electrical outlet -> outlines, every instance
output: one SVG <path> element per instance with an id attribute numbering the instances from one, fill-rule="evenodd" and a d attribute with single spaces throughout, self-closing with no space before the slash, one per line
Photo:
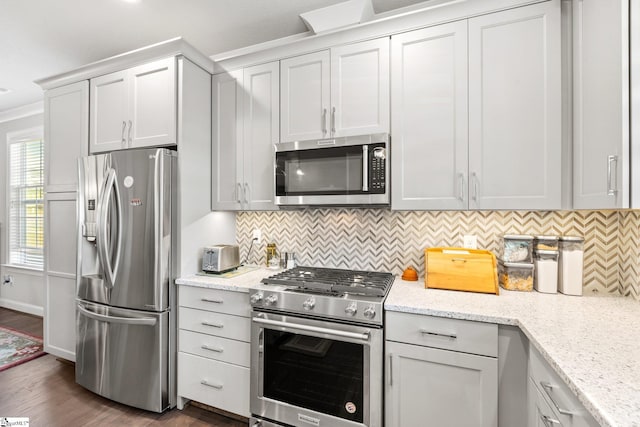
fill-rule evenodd
<path id="1" fill-rule="evenodd" d="M 262 233 L 260 229 L 254 229 L 252 235 L 252 239 L 254 239 L 257 244 L 258 242 L 258 245 L 261 241 Z"/>
<path id="2" fill-rule="evenodd" d="M 477 249 L 477 236 L 473 235 L 464 235 L 463 238 L 463 246 L 464 248 L 473 249 Z"/>

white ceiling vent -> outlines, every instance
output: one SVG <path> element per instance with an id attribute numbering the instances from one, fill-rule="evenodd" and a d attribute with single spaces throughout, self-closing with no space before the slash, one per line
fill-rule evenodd
<path id="1" fill-rule="evenodd" d="M 317 34 L 339 28 L 361 23 L 371 20 L 374 16 L 374 12 L 371 0 L 349 0 L 341 3 L 307 12 L 299 15 L 311 32 Z"/>

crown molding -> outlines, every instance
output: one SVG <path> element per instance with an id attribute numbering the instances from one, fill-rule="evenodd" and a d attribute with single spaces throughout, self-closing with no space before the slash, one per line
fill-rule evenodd
<path id="1" fill-rule="evenodd" d="M 180 36 L 172 39 L 134 50 L 82 66 L 60 74 L 36 80 L 35 83 L 45 90 L 50 89 L 68 84 L 136 66 L 155 60 L 169 57 L 182 55 L 211 74 L 214 66 L 213 61 L 193 47 Z"/>
<path id="2" fill-rule="evenodd" d="M 39 101 L 34 103 L 25 105 L 23 106 L 0 112 L 0 123 L 3 123 L 15 120 L 40 114 L 44 112 L 44 101 Z"/>

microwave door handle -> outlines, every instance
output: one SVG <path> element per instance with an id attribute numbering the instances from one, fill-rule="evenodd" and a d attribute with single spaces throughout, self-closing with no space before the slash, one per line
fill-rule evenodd
<path id="1" fill-rule="evenodd" d="M 368 172 L 369 158 L 368 153 L 368 149 L 369 149 L 368 145 L 362 145 L 362 159 L 363 157 L 362 164 L 362 192 L 369 192 L 368 180 L 369 182 Z"/>

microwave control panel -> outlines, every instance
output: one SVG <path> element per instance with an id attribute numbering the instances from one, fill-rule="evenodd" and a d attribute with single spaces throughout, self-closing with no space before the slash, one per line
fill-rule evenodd
<path id="1" fill-rule="evenodd" d="M 386 159 L 386 148 L 382 145 L 371 147 L 373 148 L 370 153 L 370 168 L 369 172 L 370 180 L 370 192 L 375 193 L 385 193 Z"/>

